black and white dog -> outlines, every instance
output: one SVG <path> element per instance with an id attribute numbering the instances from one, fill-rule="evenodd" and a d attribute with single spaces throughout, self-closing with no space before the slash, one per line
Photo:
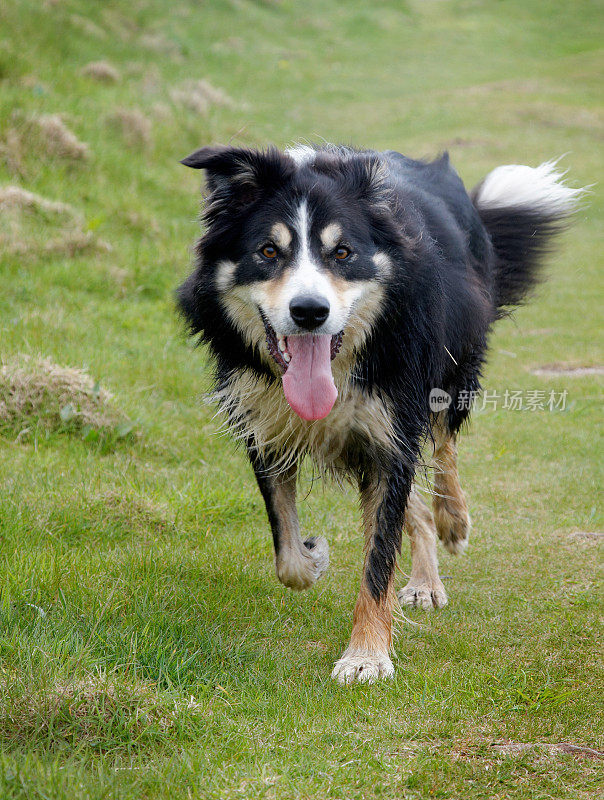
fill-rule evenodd
<path id="1" fill-rule="evenodd" d="M 216 365 L 216 397 L 235 436 L 245 443 L 272 527 L 278 580 L 293 589 L 310 588 L 329 566 L 328 545 L 322 536 L 301 539 L 296 508 L 297 464 L 308 454 L 323 473 L 352 476 L 358 482 L 363 512 L 365 559 L 349 646 L 335 665 L 333 676 L 342 682 L 372 680 L 393 674 L 390 657 L 395 565 L 404 525 L 411 541 L 412 574 L 397 599 L 409 605 L 442 607 L 448 601 L 437 567 L 436 533 L 450 553 L 462 552 L 468 542 L 470 519 L 457 471 L 456 435 L 471 406 L 458 400 L 477 391 L 491 324 L 511 306 L 520 302 L 536 280 L 538 265 L 552 238 L 573 211 L 581 191 L 566 187 L 550 162 L 536 168 L 514 165 L 497 167 L 469 195 L 446 155 L 431 163 L 412 160 L 396 152 L 359 151 L 337 146 L 299 147 L 285 152 L 204 146 L 181 163 L 206 172 L 209 192 L 204 217 L 206 229 L 198 244 L 196 269 L 179 290 L 179 304 L 191 331 L 208 344 Z M 430 444 L 434 471 L 433 515 L 413 485 L 424 444 Z M 430 396 L 438 388 L 451 396 L 448 409 L 431 409 Z"/>

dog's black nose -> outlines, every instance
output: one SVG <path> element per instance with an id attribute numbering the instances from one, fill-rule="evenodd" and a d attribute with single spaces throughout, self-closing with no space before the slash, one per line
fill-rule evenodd
<path id="1" fill-rule="evenodd" d="M 330 305 L 326 298 L 320 296 L 306 295 L 298 295 L 291 300 L 289 308 L 292 319 L 301 327 L 308 330 L 312 330 L 320 326 L 329 317 Z"/>

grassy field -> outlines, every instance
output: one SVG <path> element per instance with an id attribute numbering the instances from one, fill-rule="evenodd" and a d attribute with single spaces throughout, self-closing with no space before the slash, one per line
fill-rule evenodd
<path id="1" fill-rule="evenodd" d="M 347 641 L 361 562 L 359 518 L 355 495 L 317 487 L 300 506 L 304 529 L 328 536 L 333 561 L 329 574 L 307 594 L 292 594 L 274 578 L 270 534 L 251 471 L 200 399 L 209 382 L 205 355 L 187 342 L 173 309 L 173 290 L 189 268 L 200 176 L 176 162 L 204 143 L 278 144 L 321 138 L 431 157 L 446 148 L 469 187 L 499 163 L 537 163 L 564 154 L 573 186 L 602 180 L 602 5 L 588 0 L 468 0 L 232 1 L 18 0 L 0 5 L 0 797 L 5 798 L 489 798 L 594 798 L 602 784 L 602 760 L 587 748 L 604 748 L 601 712 L 601 429 L 602 377 L 573 367 L 601 367 L 602 196 L 597 186 L 561 245 L 536 301 L 498 325 L 484 385 L 491 391 L 568 391 L 565 410 L 516 411 L 486 408 L 460 443 L 460 462 L 475 527 L 466 557 L 440 556 L 451 604 L 439 613 L 411 612 L 398 630 L 395 680 L 380 685 L 339 687 L 328 676 Z M 405 548 L 401 572 L 411 565 Z"/>

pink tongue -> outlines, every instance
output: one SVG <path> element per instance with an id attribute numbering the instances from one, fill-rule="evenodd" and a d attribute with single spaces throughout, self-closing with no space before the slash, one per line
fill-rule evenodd
<path id="1" fill-rule="evenodd" d="M 286 372 L 283 377 L 283 387 L 285 396 L 291 408 L 304 420 L 315 420 L 324 418 L 329 414 L 337 397 L 337 391 L 331 372 L 331 335 L 310 335 L 292 336 L 287 338 L 287 348 L 291 358 Z"/>

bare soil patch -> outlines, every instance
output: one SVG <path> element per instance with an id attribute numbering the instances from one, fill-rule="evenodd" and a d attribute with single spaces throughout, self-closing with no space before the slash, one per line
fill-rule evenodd
<path id="1" fill-rule="evenodd" d="M 506 742 L 504 743 L 494 743 L 490 746 L 493 751 L 503 755 L 512 755 L 534 750 L 542 750 L 552 755 L 561 754 L 568 754 L 578 756 L 582 756 L 593 759 L 604 759 L 604 752 L 595 749 L 588 746 L 564 742 L 556 743 L 532 743 Z"/>
<path id="2" fill-rule="evenodd" d="M 567 377 L 582 377 L 596 375 L 604 375 L 604 366 L 588 366 L 572 365 L 560 363 L 555 363 L 546 365 L 530 370 L 532 374 L 542 377 L 556 377 L 560 376 Z"/>
<path id="3" fill-rule="evenodd" d="M 604 539 L 604 532 L 598 531 L 586 531 L 579 530 L 573 531 L 570 535 L 571 539 L 585 540 L 589 540 L 596 541 Z"/>

